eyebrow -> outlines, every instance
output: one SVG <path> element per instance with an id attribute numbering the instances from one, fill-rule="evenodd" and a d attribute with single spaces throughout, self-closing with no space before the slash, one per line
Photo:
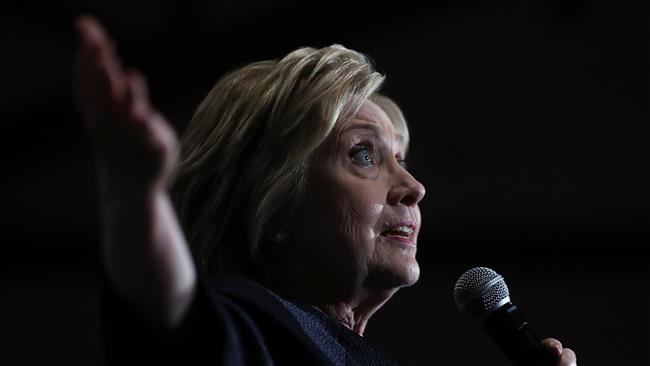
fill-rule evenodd
<path id="1" fill-rule="evenodd" d="M 357 118 L 357 120 L 364 122 L 354 122 L 348 125 L 341 129 L 339 136 L 341 136 L 349 131 L 360 129 L 361 130 L 366 130 L 371 132 L 378 137 L 382 136 L 381 135 L 381 130 L 378 124 L 373 120 L 362 118 Z M 397 133 L 396 132 L 396 136 L 401 145 L 404 139 L 401 134 Z M 402 158 L 405 159 L 406 157 L 406 150 L 405 148 L 404 153 Z"/>
<path id="2" fill-rule="evenodd" d="M 380 132 L 381 130 L 378 124 L 374 120 L 362 118 L 357 118 L 357 120 L 365 122 L 364 124 L 359 122 L 350 124 L 351 125 L 346 126 L 340 131 L 340 135 L 343 135 L 345 132 L 357 129 L 367 130 L 372 132 L 378 136 L 382 135 Z M 404 142 L 404 137 L 396 131 L 395 135 L 400 143 Z"/>
<path id="3" fill-rule="evenodd" d="M 373 132 L 378 135 L 380 135 L 380 129 L 377 124 L 376 122 L 370 120 L 362 119 L 360 120 L 366 122 L 364 123 L 353 123 L 346 126 L 341 130 L 341 134 L 342 134 L 348 131 L 356 129 L 368 130 Z"/>

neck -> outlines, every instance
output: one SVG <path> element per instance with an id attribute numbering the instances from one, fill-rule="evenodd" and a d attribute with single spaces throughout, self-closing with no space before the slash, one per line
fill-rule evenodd
<path id="1" fill-rule="evenodd" d="M 366 285 L 367 281 L 361 281 L 356 285 L 349 285 L 355 281 L 345 281 L 335 278 L 322 278 L 322 276 L 295 275 L 279 270 L 275 264 L 272 269 L 266 266 L 257 266 L 256 276 L 257 280 L 276 292 L 285 296 L 296 299 L 314 307 L 329 317 L 339 321 L 343 325 L 359 335 L 363 335 L 368 321 L 377 310 L 392 297 L 398 288 L 382 289 L 369 289 Z"/>
<path id="2" fill-rule="evenodd" d="M 339 321 L 349 329 L 362 336 L 370 317 L 396 292 L 396 288 L 386 293 L 376 293 L 365 297 L 361 297 L 360 301 L 343 301 L 336 303 L 314 304 L 315 307 L 327 315 Z"/>

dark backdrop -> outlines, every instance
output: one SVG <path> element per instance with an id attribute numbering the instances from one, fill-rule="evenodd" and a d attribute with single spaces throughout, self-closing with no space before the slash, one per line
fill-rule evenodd
<path id="1" fill-rule="evenodd" d="M 502 1 L 445 1 L 426 4 L 409 0 L 385 4 L 368 1 L 354 3 L 246 0 L 226 1 L 163 1 L 67 1 L 8 6 L 0 13 L 2 102 L 1 139 L 3 230 L 0 328 L 5 340 L 0 357 L 1 364 L 93 365 L 102 363 L 98 329 L 97 207 L 90 147 L 71 104 L 70 72 L 75 50 L 72 19 L 85 11 L 94 14 L 109 28 L 127 65 L 141 69 L 149 78 L 153 100 L 181 132 L 198 102 L 223 72 L 248 62 L 280 57 L 298 46 L 339 43 L 370 55 L 388 78 L 384 90 L 402 105 L 412 130 L 411 170 L 426 186 L 419 254 L 423 277 L 416 286 L 401 291 L 370 323 L 366 335 L 405 365 L 503 364 L 504 360 L 475 323 L 455 309 L 452 298 L 453 282 L 466 268 L 487 264 L 505 276 L 515 300 L 542 334 L 559 338 L 577 351 L 582 365 L 649 365 L 650 315 L 648 257 L 645 251 L 649 238 L 648 22 L 646 9 L 619 1 L 592 0 Z"/>

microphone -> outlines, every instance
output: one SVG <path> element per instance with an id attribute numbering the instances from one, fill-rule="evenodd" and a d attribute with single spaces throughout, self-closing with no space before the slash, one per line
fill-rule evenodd
<path id="1" fill-rule="evenodd" d="M 502 276 L 490 268 L 482 267 L 475 267 L 467 271 L 459 277 L 454 288 L 454 299 L 457 306 L 461 311 L 465 311 L 481 322 L 488 333 L 514 366 L 551 366 L 557 361 L 544 347 L 519 309 L 510 300 L 508 288 Z"/>

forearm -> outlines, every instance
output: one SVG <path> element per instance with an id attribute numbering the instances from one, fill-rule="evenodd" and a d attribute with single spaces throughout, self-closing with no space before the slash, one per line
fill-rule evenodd
<path id="1" fill-rule="evenodd" d="M 173 127 L 150 103 L 145 77 L 133 70 L 124 70 L 115 50 L 115 43 L 93 17 L 83 16 L 77 20 L 76 27 L 80 40 L 80 49 L 74 72 L 75 99 L 95 150 L 100 195 L 102 243 L 102 257 L 107 276 L 116 291 L 160 324 L 172 327 L 179 323 L 192 300 L 196 282 L 196 270 L 166 189 L 177 163 L 178 153 L 178 141 Z"/>
<path id="2" fill-rule="evenodd" d="M 164 326 L 171 327 L 179 323 L 192 300 L 196 285 L 196 270 L 189 250 L 168 195 L 164 189 L 153 189 L 145 194 L 124 195 L 105 195 L 102 199 L 102 255 L 105 269 L 111 282 L 118 292 Z"/>

